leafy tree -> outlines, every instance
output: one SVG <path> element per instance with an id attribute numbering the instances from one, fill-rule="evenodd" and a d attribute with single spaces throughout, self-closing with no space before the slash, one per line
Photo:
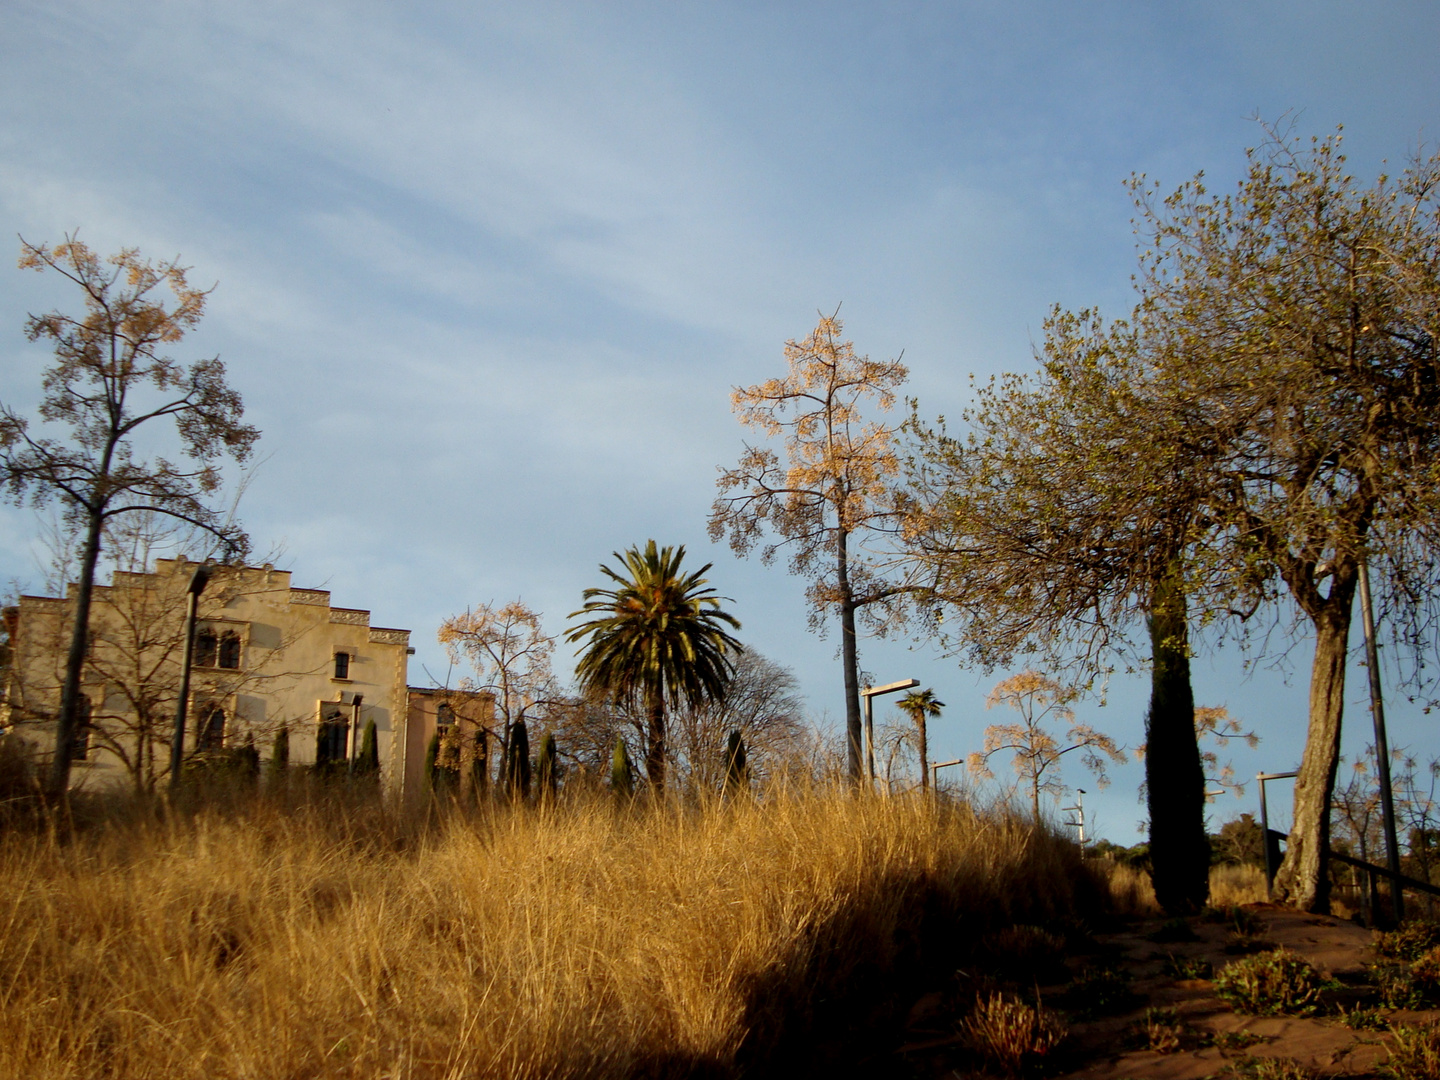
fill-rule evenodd
<path id="1" fill-rule="evenodd" d="M 737 657 L 744 649 L 723 627 L 740 628 L 740 622 L 721 608 L 721 600 L 703 577 L 711 563 L 688 575 L 680 570 L 686 548 L 659 547 L 650 539 L 643 553 L 637 547 L 615 555 L 627 572 L 623 575 L 602 564 L 600 571 L 616 583 L 616 589 L 586 589 L 583 608 L 570 616 L 586 620 L 567 631 L 567 642 L 587 642 L 575 668 L 583 689 L 599 690 L 643 709 L 647 720 L 646 773 L 655 792 L 663 791 L 665 782 L 667 709 L 683 702 L 692 706 L 723 699 Z"/>
<path id="2" fill-rule="evenodd" d="M 871 630 L 882 633 L 899 612 L 900 601 L 910 590 L 879 575 L 876 560 L 859 549 L 858 537 L 895 528 L 900 518 L 892 482 L 901 467 L 894 450 L 895 427 L 864 420 L 861 409 L 867 404 L 888 412 L 909 372 L 898 360 L 879 362 L 855 354 L 852 342 L 842 340 L 843 322 L 835 315 L 822 318 L 807 339 L 786 342 L 787 376 L 733 391 L 732 402 L 742 424 L 770 439 L 784 436 L 785 462 L 769 447 L 747 445 L 736 468 L 722 471 L 709 522 L 709 535 L 714 542 L 728 535 L 732 549 L 744 556 L 761 543 L 761 562 L 770 563 L 781 549 L 788 551 L 790 572 L 810 579 L 811 629 L 823 630 L 828 612 L 839 616 L 846 709 L 847 763 L 852 779 L 861 779 L 861 716 L 856 615 L 862 611 Z M 779 539 L 762 545 L 761 536 L 768 527 Z"/>
<path id="3" fill-rule="evenodd" d="M 1252 814 L 1247 812 L 1223 824 L 1213 839 L 1212 848 L 1219 862 L 1264 866 L 1263 839 L 1260 826 Z"/>
<path id="4" fill-rule="evenodd" d="M 1303 145 L 1269 129 L 1235 194 L 1212 196 L 1198 176 L 1159 204 L 1141 179 L 1134 182 L 1142 219 L 1140 331 L 1145 353 L 1191 441 L 1212 446 L 1205 477 L 1206 546 L 1215 565 L 1233 579 L 1266 580 L 1289 594 L 1298 624 L 1315 637 L 1306 743 L 1295 788 L 1293 824 L 1275 895 L 1308 911 L 1328 908 L 1330 804 L 1338 766 L 1349 630 L 1358 577 L 1368 562 L 1399 645 L 1414 657 L 1434 649 L 1440 564 L 1437 560 L 1436 470 L 1440 467 L 1440 384 L 1435 343 L 1440 339 L 1440 155 L 1414 160 L 1399 179 L 1361 188 L 1347 171 L 1338 135 Z"/>
<path id="5" fill-rule="evenodd" d="M 1019 656 L 1076 669 L 1088 678 L 1104 671 L 1116 655 L 1148 654 L 1152 686 L 1147 718 L 1146 787 L 1157 896 L 1169 911 L 1201 905 L 1208 890 L 1208 849 L 1204 825 L 1205 781 L 1193 723 L 1188 624 L 1192 594 L 1207 604 L 1203 619 L 1234 606 L 1199 546 L 1206 526 L 1202 510 L 1213 447 L 1190 438 L 1130 323 L 1105 324 L 1094 312 L 1053 311 L 1048 321 L 1037 374 L 1005 376 L 980 389 L 976 406 L 963 414 L 970 433 L 961 439 L 912 419 L 913 453 L 908 463 L 912 501 L 906 536 L 910 555 L 926 567 L 936 618 L 931 630 L 951 649 L 986 667 L 1011 666 Z M 1138 625 L 1148 630 L 1148 650 L 1130 636 Z"/>
<path id="6" fill-rule="evenodd" d="M 1043 790 L 1058 797 L 1063 790 L 1056 768 L 1064 755 L 1080 750 L 1084 765 L 1095 774 L 1101 787 L 1107 785 L 1104 756 L 1122 764 L 1127 758 L 1110 737 L 1077 720 L 1071 704 L 1078 696 L 1078 691 L 1040 673 L 1026 670 L 997 684 L 987 698 L 987 709 L 1003 703 L 1020 713 L 1019 723 L 990 725 L 985 730 L 984 751 L 969 754 L 968 767 L 973 774 L 987 778 L 994 777 L 987 764 L 996 753 L 1011 752 L 1014 771 L 1030 792 L 1034 820 L 1040 821 L 1040 794 Z M 1055 721 L 1067 725 L 1062 742 L 1045 729 Z"/>
<path id="7" fill-rule="evenodd" d="M 908 715 L 916 727 L 922 790 L 928 790 L 929 781 L 928 770 L 928 747 L 926 725 L 928 717 L 938 718 L 946 703 L 937 700 L 932 689 L 927 688 L 920 691 L 913 691 L 897 701 L 897 707 Z"/>
<path id="8" fill-rule="evenodd" d="M 188 368 L 161 353 L 201 320 L 208 292 L 192 288 L 179 261 L 152 263 L 128 248 L 109 258 L 108 267 L 80 241 L 71 236 L 54 248 L 22 242 L 21 268 L 54 271 L 81 289 L 85 313 L 81 318 L 58 312 L 30 316 L 25 327 L 29 340 L 53 341 L 57 362 L 45 373 L 38 418 L 45 427 L 69 428 L 68 440 L 51 437 L 9 406 L 0 405 L 0 483 L 18 504 L 28 499 L 38 506 L 59 499 L 69 524 L 82 536 L 73 630 L 66 658 L 56 739 L 46 787 L 50 799 L 67 795 L 96 567 L 106 524 L 119 515 L 140 510 L 173 516 L 224 539 L 231 555 L 244 551 L 244 536 L 206 501 L 221 484 L 215 460 L 227 455 L 240 462 L 248 456 L 259 431 L 242 423 L 242 399 L 225 381 L 225 366 L 217 359 L 199 360 Z M 138 457 L 137 433 L 166 419 L 174 421 L 183 463 Z M 169 306 L 158 295 L 166 287 L 174 297 Z"/>

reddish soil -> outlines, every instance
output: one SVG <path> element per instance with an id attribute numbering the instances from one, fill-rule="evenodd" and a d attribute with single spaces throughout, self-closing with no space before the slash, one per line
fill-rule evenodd
<path id="1" fill-rule="evenodd" d="M 1069 1023 L 1070 1035 L 1062 1059 L 1047 1074 L 1070 1080 L 1190 1080 L 1247 1075 L 1246 1059 L 1269 1058 L 1292 1059 L 1315 1074 L 1328 1077 L 1374 1077 L 1387 1056 L 1388 1031 L 1350 1029 L 1338 1011 L 1359 1004 L 1368 992 L 1363 988 L 1366 966 L 1375 960 L 1371 932 L 1351 922 L 1258 903 L 1245 908 L 1263 923 L 1252 943 L 1237 936 L 1229 924 L 1187 919 L 1197 940 L 1158 942 L 1165 919 L 1138 921 L 1117 932 L 1096 935 L 1094 956 L 1067 958 L 1072 973 L 1095 959 L 1130 973 L 1134 1002 L 1116 1015 Z M 1343 985 L 1327 995 L 1327 1007 L 1315 1017 L 1258 1017 L 1237 1014 L 1216 996 L 1211 980 L 1175 977 L 1176 961 L 1207 962 L 1218 972 L 1247 949 L 1265 948 L 1267 942 L 1284 947 Z M 911 1007 L 902 1044 L 881 1074 L 927 1078 L 980 1076 L 977 1062 L 957 1035 L 964 989 L 928 993 Z M 1179 1043 L 1164 1054 L 1147 1048 L 1146 1016 L 1149 1009 L 1174 1010 Z M 1414 1011 L 1398 1010 L 1384 1014 L 1392 1024 L 1440 1020 L 1440 1010 Z M 1063 1003 L 1064 984 L 1040 988 L 1042 1000 Z"/>

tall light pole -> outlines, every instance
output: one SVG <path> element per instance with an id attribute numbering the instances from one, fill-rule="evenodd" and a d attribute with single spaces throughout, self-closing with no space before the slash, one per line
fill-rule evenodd
<path id="1" fill-rule="evenodd" d="M 873 721 L 873 697 L 919 686 L 919 680 L 913 678 L 879 686 L 867 686 L 859 690 L 864 702 L 864 729 L 867 779 L 873 790 L 875 775 Z"/>
<path id="2" fill-rule="evenodd" d="M 182 767 L 184 742 L 198 598 L 208 583 L 212 570 L 208 565 L 201 564 L 196 567 L 187 589 L 187 601 L 182 652 L 180 687 L 172 736 L 169 785 L 172 792 L 178 789 Z"/>
<path id="3" fill-rule="evenodd" d="M 1397 923 L 1403 919 L 1403 891 L 1400 879 L 1399 850 L 1395 822 L 1388 745 L 1384 715 L 1375 627 L 1367 561 L 1360 561 L 1359 585 L 1375 739 L 1375 745 L 1387 855 L 1394 918 Z"/>

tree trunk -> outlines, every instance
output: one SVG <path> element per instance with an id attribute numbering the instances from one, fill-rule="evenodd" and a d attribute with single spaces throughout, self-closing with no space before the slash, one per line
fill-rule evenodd
<path id="1" fill-rule="evenodd" d="M 852 783 L 859 784 L 864 777 L 861 710 L 859 693 L 858 656 L 854 600 L 848 577 L 848 533 L 841 527 L 837 532 L 837 581 L 840 597 L 840 612 L 842 643 L 842 661 L 845 697 L 847 746 L 847 770 Z"/>
<path id="2" fill-rule="evenodd" d="M 1342 577 L 1337 573 L 1330 596 L 1315 619 L 1316 641 L 1309 697 L 1309 719 L 1304 751 L 1295 786 L 1293 820 L 1286 851 L 1274 883 L 1274 898 L 1305 911 L 1328 913 L 1329 907 L 1328 855 L 1330 838 L 1330 808 L 1338 765 L 1343 711 L 1348 637 L 1355 586 L 1354 573 Z"/>
<path id="3" fill-rule="evenodd" d="M 657 695 L 647 703 L 648 721 L 646 759 L 646 773 L 649 784 L 654 794 L 662 794 L 665 787 L 666 749 L 666 720 L 663 700 Z"/>
<path id="4" fill-rule="evenodd" d="M 915 715 L 918 729 L 918 747 L 919 753 L 922 791 L 928 791 L 929 785 L 927 743 L 926 718 L 922 710 Z"/>
<path id="5" fill-rule="evenodd" d="M 88 627 L 94 579 L 99 552 L 103 518 L 97 513 L 90 516 L 81 563 L 71 637 L 63 682 L 54 753 L 51 763 L 46 790 L 46 798 L 53 803 L 62 801 L 68 796 L 72 751 L 78 731 L 77 718 L 82 674 L 89 643 Z"/>
<path id="6" fill-rule="evenodd" d="M 1197 740 L 1188 651 L 1187 604 L 1177 569 L 1173 564 L 1153 589 L 1148 622 L 1152 647 L 1152 688 L 1146 727 L 1146 776 L 1150 831 L 1150 857 L 1156 898 L 1167 914 L 1176 915 L 1198 911 L 1208 897 L 1209 843 L 1204 824 L 1205 778 Z"/>

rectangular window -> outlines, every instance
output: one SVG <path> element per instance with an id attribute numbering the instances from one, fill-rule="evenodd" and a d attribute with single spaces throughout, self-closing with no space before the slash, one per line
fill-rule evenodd
<path id="1" fill-rule="evenodd" d="M 337 651 L 334 655 L 334 679 L 349 679 L 351 657 L 349 653 Z"/>

